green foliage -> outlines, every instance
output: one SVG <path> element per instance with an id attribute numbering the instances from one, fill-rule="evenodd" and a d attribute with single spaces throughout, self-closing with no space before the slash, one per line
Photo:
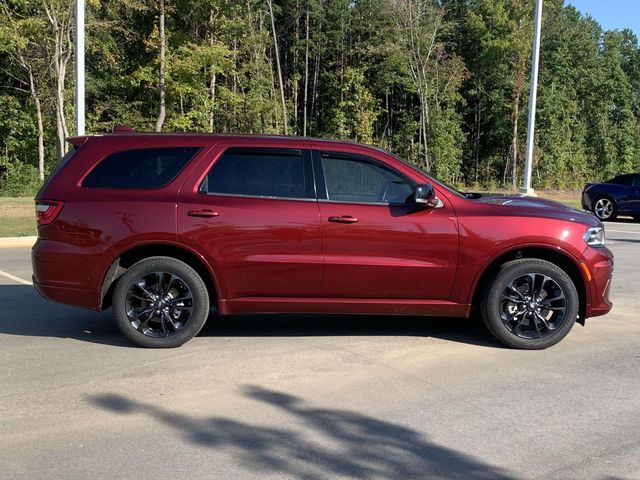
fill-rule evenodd
<path id="1" fill-rule="evenodd" d="M 34 196 L 37 192 L 41 185 L 38 176 L 38 172 L 37 168 L 27 163 L 20 161 L 12 161 L 5 157 L 0 156 L 0 196 L 14 197 L 23 196 Z"/>
<path id="2" fill-rule="evenodd" d="M 494 188 L 511 184 L 522 175 L 534 0 L 278 0 L 273 7 L 285 95 L 289 132 L 375 144 L 395 152 L 446 181 Z M 533 181 L 540 187 L 573 188 L 589 180 L 640 170 L 640 50 L 637 37 L 629 30 L 606 32 L 591 18 L 584 17 L 562 0 L 545 0 Z M 166 0 L 166 131 L 201 131 L 251 133 L 283 133 L 284 125 L 273 36 L 267 0 Z M 38 145 L 37 97 L 42 111 L 46 172 L 55 163 L 55 81 L 52 66 L 52 30 L 45 8 L 68 13 L 72 0 L 0 0 L 0 164 L 0 192 L 33 194 L 37 187 Z M 158 4 L 150 0 L 90 0 L 87 5 L 87 132 L 109 132 L 116 123 L 142 130 L 152 130 L 159 110 Z M 73 79 L 68 77 L 65 91 L 67 123 L 72 127 Z M 35 93 L 31 91 L 29 72 L 33 75 Z"/>

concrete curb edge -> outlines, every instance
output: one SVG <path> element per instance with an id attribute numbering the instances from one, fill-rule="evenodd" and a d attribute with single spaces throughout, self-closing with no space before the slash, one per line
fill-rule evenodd
<path id="1" fill-rule="evenodd" d="M 11 248 L 32 247 L 35 242 L 36 242 L 37 238 L 36 236 L 26 236 L 24 237 L 8 237 L 0 238 L 0 249 L 5 248 Z"/>

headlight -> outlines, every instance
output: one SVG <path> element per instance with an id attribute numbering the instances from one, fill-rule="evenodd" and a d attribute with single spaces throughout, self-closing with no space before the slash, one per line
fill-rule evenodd
<path id="1" fill-rule="evenodd" d="M 601 247 L 605 246 L 605 232 L 603 227 L 591 227 L 587 229 L 587 230 L 583 238 L 588 245 L 595 247 Z"/>

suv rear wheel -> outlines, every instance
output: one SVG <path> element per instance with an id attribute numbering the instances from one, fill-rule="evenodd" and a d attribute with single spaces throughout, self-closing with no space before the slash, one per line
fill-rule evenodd
<path id="1" fill-rule="evenodd" d="M 524 349 L 544 349 L 557 343 L 565 337 L 574 325 L 578 312 L 579 300 L 576 288 L 568 274 L 553 263 L 538 259 L 518 259 L 502 265 L 486 289 L 482 304 L 482 315 L 486 326 L 497 338 L 508 346 Z"/>
<path id="2" fill-rule="evenodd" d="M 174 258 L 157 256 L 147 258 L 134 264 L 119 278 L 113 294 L 113 305 L 115 321 L 124 336 L 139 346 L 153 348 L 168 348 L 180 346 L 195 336 L 201 329 L 206 321 L 209 311 L 209 299 L 206 287 L 202 279 L 195 270 L 185 263 Z"/>

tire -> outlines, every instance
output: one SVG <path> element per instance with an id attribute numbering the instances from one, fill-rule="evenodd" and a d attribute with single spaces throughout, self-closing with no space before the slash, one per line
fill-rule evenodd
<path id="1" fill-rule="evenodd" d="M 538 259 L 520 259 L 504 263 L 488 283 L 482 298 L 481 313 L 486 327 L 501 342 L 513 348 L 532 350 L 545 349 L 561 341 L 570 331 L 575 323 L 578 314 L 579 298 L 574 283 L 564 270 L 549 262 Z M 533 295 L 530 295 L 533 280 Z"/>
<path id="2" fill-rule="evenodd" d="M 113 310 L 115 323 L 124 336 L 138 346 L 149 348 L 171 348 L 180 346 L 198 334 L 206 321 L 209 313 L 209 295 L 204 282 L 195 270 L 185 263 L 174 258 L 157 256 L 144 259 L 131 266 L 118 280 L 113 293 Z"/>
<path id="3" fill-rule="evenodd" d="M 606 195 L 601 195 L 595 199 L 592 205 L 594 214 L 602 221 L 612 221 L 616 219 L 617 215 L 617 206 L 614 200 L 610 197 Z"/>

